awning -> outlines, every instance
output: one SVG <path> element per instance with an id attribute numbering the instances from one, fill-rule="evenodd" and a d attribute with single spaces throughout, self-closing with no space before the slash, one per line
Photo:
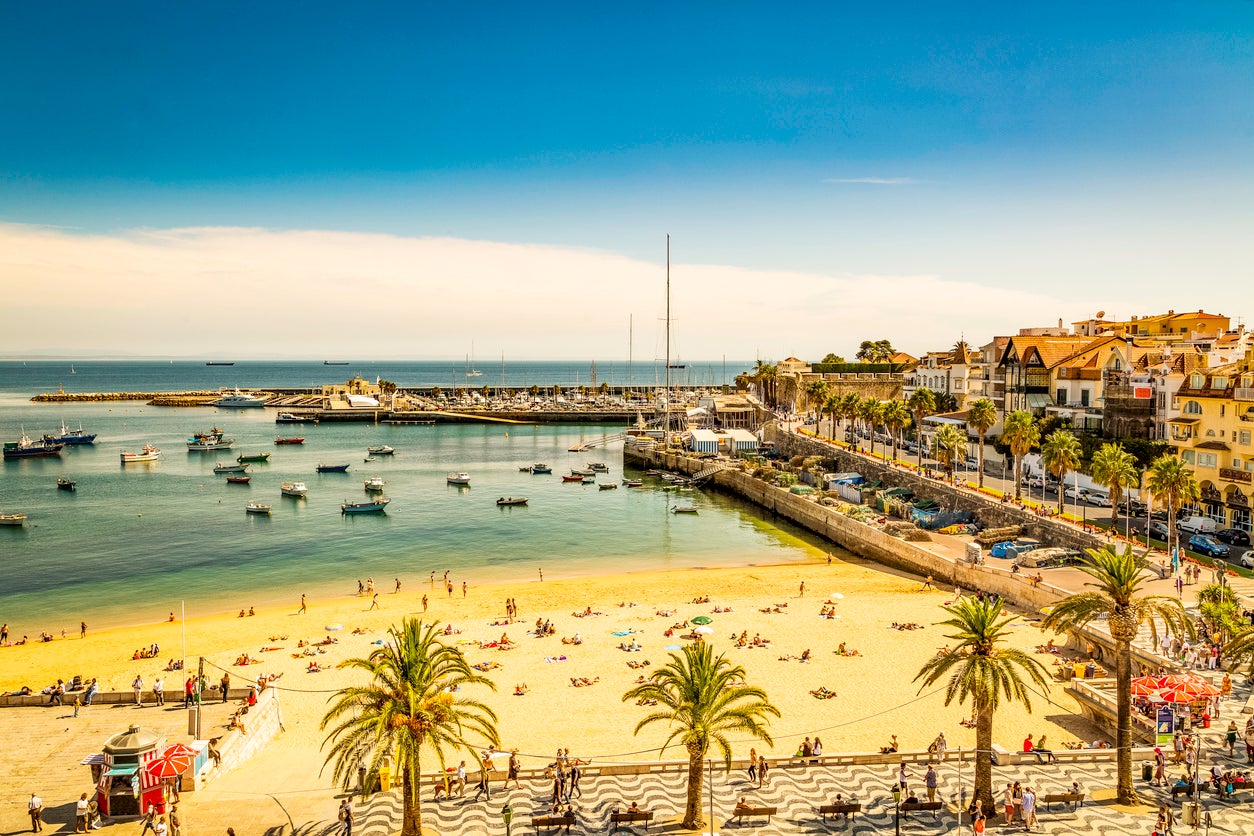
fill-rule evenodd
<path id="1" fill-rule="evenodd" d="M 136 775 L 139 770 L 138 764 L 125 764 L 112 766 L 103 774 L 106 776 L 123 776 L 130 777 Z"/>
<path id="2" fill-rule="evenodd" d="M 84 758 L 80 763 L 83 765 L 103 765 L 105 762 L 105 757 L 103 753 L 95 753 Z"/>
<path id="3" fill-rule="evenodd" d="M 1167 423 L 1178 424 L 1190 424 L 1197 423 L 1201 420 L 1198 418 L 1190 418 L 1178 417 L 1176 418 L 1168 419 Z"/>
<path id="4" fill-rule="evenodd" d="M 1226 451 L 1230 451 L 1231 449 L 1226 443 L 1218 441 L 1206 441 L 1195 445 L 1195 449 L 1219 450 Z"/>
<path id="5" fill-rule="evenodd" d="M 1053 404 L 1052 398 L 1046 394 L 1027 394 L 1027 404 L 1031 408 L 1042 408 Z"/>

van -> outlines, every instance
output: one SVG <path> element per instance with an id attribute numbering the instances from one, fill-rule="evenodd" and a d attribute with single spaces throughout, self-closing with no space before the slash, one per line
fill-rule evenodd
<path id="1" fill-rule="evenodd" d="M 1219 526 L 1217 522 L 1211 518 L 1200 516 L 1191 516 L 1179 522 L 1177 526 L 1180 532 L 1191 534 L 1196 534 L 1200 533 L 1211 534 L 1218 530 Z"/>

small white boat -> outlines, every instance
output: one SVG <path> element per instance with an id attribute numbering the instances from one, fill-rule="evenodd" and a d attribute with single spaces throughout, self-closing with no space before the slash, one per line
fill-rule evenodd
<path id="1" fill-rule="evenodd" d="M 469 486 L 471 478 L 470 474 L 466 472 L 451 472 L 447 474 L 447 483 L 460 486 Z"/>
<path id="2" fill-rule="evenodd" d="M 369 455 L 393 455 L 395 452 L 394 448 L 387 445 L 379 445 L 377 446 L 371 446 L 366 449 Z"/>
<path id="3" fill-rule="evenodd" d="M 351 503 L 347 501 L 341 505 L 341 510 L 342 514 L 380 513 L 385 511 L 390 499 L 381 497 L 364 502 Z"/>
<path id="4" fill-rule="evenodd" d="M 15 513 L 13 514 L 0 514 L 0 525 L 7 526 L 20 527 L 25 525 L 27 519 L 27 515 L 23 513 Z"/>
<path id="5" fill-rule="evenodd" d="M 214 474 L 242 473 L 247 470 L 248 465 L 241 463 L 219 463 L 214 466 L 213 470 Z"/>
<path id="6" fill-rule="evenodd" d="M 698 514 L 698 509 L 694 506 L 689 505 L 687 506 L 676 506 L 671 509 L 673 514 Z"/>
<path id="7" fill-rule="evenodd" d="M 211 402 L 212 406 L 224 408 L 260 408 L 266 406 L 267 398 L 243 393 L 237 389 L 231 394 L 225 395 Z"/>
<path id="8" fill-rule="evenodd" d="M 307 494 L 307 488 L 304 482 L 289 482 L 281 484 L 281 495 L 296 498 L 305 498 Z"/>
<path id="9" fill-rule="evenodd" d="M 600 483 L 598 486 L 599 490 L 614 490 L 618 487 L 617 483 L 611 482 L 606 483 Z"/>
<path id="10" fill-rule="evenodd" d="M 381 476 L 374 476 L 367 478 L 364 482 L 364 490 L 368 492 L 382 492 L 385 487 L 385 482 Z"/>
<path id="11" fill-rule="evenodd" d="M 501 497 L 495 502 L 498 507 L 520 506 L 524 506 L 528 504 L 528 498 L 524 497 Z"/>
<path id="12" fill-rule="evenodd" d="M 642 480 L 623 479 L 622 482 L 623 485 L 628 488 L 637 488 L 642 487 L 643 483 Z"/>
<path id="13" fill-rule="evenodd" d="M 259 515 L 270 515 L 272 512 L 272 505 L 257 502 L 253 502 L 246 505 L 245 509 L 247 513 Z"/>
<path id="14" fill-rule="evenodd" d="M 120 459 L 123 464 L 142 462 L 155 461 L 159 459 L 161 451 L 153 445 L 144 445 L 139 452 L 130 452 L 123 450 L 120 454 Z"/>

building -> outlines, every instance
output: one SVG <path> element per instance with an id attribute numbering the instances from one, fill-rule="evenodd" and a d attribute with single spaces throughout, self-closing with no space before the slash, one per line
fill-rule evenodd
<path id="1" fill-rule="evenodd" d="M 1077 354 L 1094 341 L 1089 337 L 1041 335 L 1022 332 L 1008 339 L 996 366 L 996 374 L 1001 378 L 1004 395 L 1003 411 L 1007 413 L 1022 410 L 1030 411 L 1037 415 L 1043 415 L 1046 407 L 1055 403 L 1058 370 L 1062 363 Z"/>
<path id="2" fill-rule="evenodd" d="M 1071 323 L 1074 335 L 1094 337 L 1103 336 L 1130 337 L 1161 342 L 1176 342 L 1190 340 L 1215 338 L 1227 332 L 1230 327 L 1230 318 L 1220 314 L 1210 314 L 1200 310 L 1194 312 L 1178 313 L 1170 309 L 1166 314 L 1143 316 L 1133 316 L 1127 321 L 1103 320 L 1104 312 L 1100 312 L 1096 318 Z"/>

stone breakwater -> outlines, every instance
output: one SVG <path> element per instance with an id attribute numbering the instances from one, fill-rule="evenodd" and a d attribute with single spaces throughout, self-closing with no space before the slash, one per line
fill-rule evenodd
<path id="1" fill-rule="evenodd" d="M 221 393 L 214 391 L 193 391 L 172 393 L 164 392 L 118 392 L 72 393 L 60 391 L 53 393 L 40 393 L 31 398 L 31 402 L 42 403 L 135 401 L 157 402 L 163 400 L 176 400 L 183 401 L 196 400 L 198 403 L 220 397 Z"/>

